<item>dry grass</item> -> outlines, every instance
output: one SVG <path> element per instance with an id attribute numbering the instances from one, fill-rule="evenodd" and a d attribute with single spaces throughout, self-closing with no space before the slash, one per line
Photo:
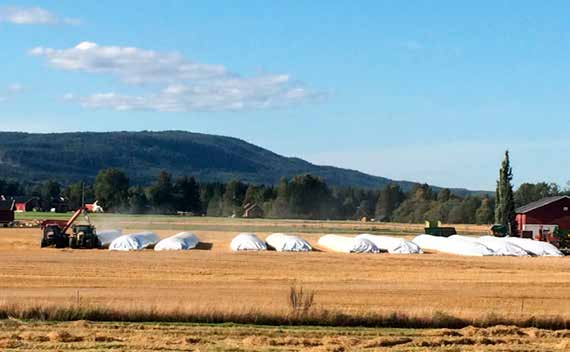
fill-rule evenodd
<path id="1" fill-rule="evenodd" d="M 484 329 L 471 327 L 453 330 L 374 329 L 359 328 L 355 329 L 339 328 L 291 328 L 236 325 L 191 325 L 169 324 L 115 323 L 97 323 L 86 321 L 63 323 L 22 322 L 12 320 L 0 322 L 0 349 L 19 350 L 55 350 L 59 351 L 92 350 L 111 350 L 128 351 L 135 350 L 156 351 L 160 350 L 177 351 L 385 351 L 396 349 L 400 351 L 566 351 L 570 346 L 570 330 L 552 331 L 529 328 L 525 329 L 507 326 Z"/>
<path id="2" fill-rule="evenodd" d="M 166 309 L 162 307 L 139 308 L 133 307 L 102 306 L 74 304 L 0 304 L 0 319 L 30 320 L 37 321 L 63 321 L 134 322 L 219 324 L 224 323 L 252 324 L 276 326 L 314 326 L 347 327 L 406 328 L 427 328 L 456 329 L 471 326 L 485 328 L 501 325 L 510 325 L 514 327 L 529 327 L 556 330 L 567 329 L 570 325 L 570 320 L 559 317 L 528 318 L 501 316 L 494 314 L 478 317 L 464 317 L 454 316 L 441 312 L 419 315 L 396 312 L 386 314 L 366 311 L 348 312 L 310 309 L 310 305 L 304 303 L 311 299 L 310 294 L 302 299 L 296 309 L 283 312 L 272 309 L 217 308 L 213 307 L 207 308 L 196 306 L 183 306 L 173 309 Z"/>

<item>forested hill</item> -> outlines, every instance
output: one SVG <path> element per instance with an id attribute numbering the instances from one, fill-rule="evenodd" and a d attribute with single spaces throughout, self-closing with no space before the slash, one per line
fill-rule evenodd
<path id="1" fill-rule="evenodd" d="M 148 183 L 161 171 L 165 170 L 175 175 L 194 175 L 201 181 L 225 181 L 236 179 L 251 183 L 276 184 L 281 177 L 289 177 L 300 174 L 309 173 L 324 178 L 329 185 L 371 188 L 380 188 L 392 181 L 386 178 L 368 175 L 357 171 L 327 166 L 318 166 L 298 158 L 288 158 L 235 138 L 178 131 L 152 132 L 114 132 L 94 133 L 90 132 L 43 134 L 33 134 L 13 132 L 0 132 L 0 178 L 16 178 L 22 181 L 43 181 L 49 179 L 65 182 L 81 180 L 92 181 L 99 170 L 110 167 L 118 168 L 127 173 L 134 183 Z M 405 190 L 409 190 L 414 183 L 404 181 L 395 181 Z M 469 191 L 457 188 L 454 193 L 463 194 Z"/>

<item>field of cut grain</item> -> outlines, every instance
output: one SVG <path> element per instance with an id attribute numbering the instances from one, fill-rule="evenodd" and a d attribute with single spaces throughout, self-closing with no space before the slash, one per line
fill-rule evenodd
<path id="1" fill-rule="evenodd" d="M 570 258 L 462 257 L 431 253 L 417 256 L 340 254 L 323 252 L 301 253 L 231 253 L 228 244 L 237 232 L 259 228 L 258 235 L 263 238 L 271 232 L 285 230 L 299 234 L 315 245 L 322 234 L 332 232 L 374 232 L 360 227 L 388 225 L 353 222 L 316 222 L 168 217 L 122 217 L 105 215 L 96 217 L 98 228 L 113 227 L 154 230 L 163 237 L 185 230 L 194 231 L 204 243 L 203 249 L 184 252 L 155 252 L 150 250 L 139 252 L 121 253 L 99 250 L 39 249 L 40 229 L 0 229 L 0 304 L 58 304 L 75 302 L 106 307 L 189 311 L 202 310 L 239 312 L 253 309 L 274 314 L 289 312 L 288 296 L 291 285 L 296 284 L 316 292 L 313 309 L 339 311 L 350 314 L 399 312 L 414 315 L 431 315 L 439 311 L 459 317 L 474 318 L 492 314 L 524 319 L 531 317 L 570 317 Z"/>
<path id="2" fill-rule="evenodd" d="M 96 323 L 81 321 L 62 323 L 21 322 L 13 321 L 0 321 L 0 349 L 13 350 L 54 350 L 61 351 L 90 350 L 141 351 L 332 351 L 385 351 L 390 350 L 411 351 L 567 351 L 570 347 L 570 330 L 551 331 L 532 328 L 520 328 L 504 326 L 481 329 L 470 327 L 453 330 L 449 329 L 429 330 L 398 329 L 336 328 L 296 327 L 276 327 L 237 325 L 146 324 L 120 323 Z"/>

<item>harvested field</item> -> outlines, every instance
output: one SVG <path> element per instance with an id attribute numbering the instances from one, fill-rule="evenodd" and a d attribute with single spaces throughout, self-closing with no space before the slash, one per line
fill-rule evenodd
<path id="1" fill-rule="evenodd" d="M 281 229 L 299 225 L 305 222 L 257 220 L 219 219 L 223 224 L 237 228 L 229 231 L 195 230 L 194 222 L 207 221 L 211 227 L 216 227 L 211 218 L 153 217 L 151 222 L 182 221 L 182 227 L 197 234 L 204 243 L 201 251 L 157 253 L 152 251 L 121 253 L 99 250 L 39 249 L 40 229 L 0 229 L 0 302 L 24 304 L 59 304 L 77 300 L 85 305 L 169 309 L 260 310 L 270 312 L 288 312 L 289 287 L 296 283 L 316 292 L 314 308 L 352 313 L 372 312 L 381 313 L 400 312 L 413 315 L 431 315 L 436 312 L 444 312 L 458 317 L 479 318 L 490 313 L 519 318 L 560 316 L 566 320 L 570 317 L 570 261 L 566 258 L 462 257 L 430 253 L 422 255 L 404 256 L 381 254 L 341 254 L 320 252 L 304 253 L 231 253 L 229 243 L 235 234 L 259 223 Z M 325 231 L 295 231 L 315 246 L 319 237 L 334 226 L 335 222 L 310 222 L 312 227 L 322 226 Z M 124 221 L 115 216 L 98 216 L 98 224 Z M 139 229 L 154 229 L 145 217 L 131 217 L 139 219 Z M 157 233 L 163 238 L 176 232 L 158 227 Z M 351 228 L 368 224 L 353 222 L 343 224 Z M 257 233 L 262 239 L 274 230 Z"/>
<path id="2" fill-rule="evenodd" d="M 220 227 L 213 220 L 172 217 L 119 217 L 97 216 L 98 227 L 122 227 L 128 232 L 150 229 L 165 237 L 181 230 L 193 231 L 204 242 L 199 249 L 185 252 L 114 252 L 99 250 L 39 249 L 40 229 L 0 229 L 0 318 L 14 317 L 0 322 L 0 349 L 47 350 L 105 349 L 130 350 L 332 351 L 397 349 L 404 351 L 504 351 L 567 350 L 570 346 L 568 330 L 549 331 L 533 328 L 501 327 L 432 330 L 343 328 L 339 326 L 463 327 L 469 325 L 486 326 L 498 323 L 564 329 L 570 320 L 570 263 L 567 258 L 462 257 L 431 253 L 416 255 L 309 253 L 285 253 L 270 251 L 258 253 L 232 253 L 228 245 L 236 233 L 256 228 L 261 239 L 276 231 L 298 233 L 316 247 L 319 236 L 332 232 L 341 233 L 372 232 L 360 226 L 381 226 L 381 233 L 403 235 L 403 227 L 390 230 L 386 224 L 310 222 L 220 219 Z M 83 317 L 93 320 L 222 322 L 227 321 L 283 325 L 310 324 L 304 327 L 270 327 L 239 325 L 202 325 L 162 323 L 97 323 L 93 322 L 45 323 L 25 319 L 75 320 Z M 291 309 L 288 298 L 293 284 L 315 292 L 314 303 L 308 315 L 299 317 Z M 324 324 L 334 327 L 310 327 Z"/>
<path id="3" fill-rule="evenodd" d="M 218 325 L 104 323 L 96 323 L 85 321 L 66 323 L 19 322 L 20 321 L 0 321 L 0 349 L 21 350 L 56 350 L 60 351 L 91 350 L 105 350 L 110 349 L 118 351 L 136 350 L 201 351 L 383 351 L 395 349 L 402 351 L 562 351 L 570 349 L 570 330 L 553 331 L 505 326 L 482 329 L 471 327 L 453 330 L 449 329 L 432 330 L 392 329 L 292 327 L 272 327 L 224 324 Z"/>

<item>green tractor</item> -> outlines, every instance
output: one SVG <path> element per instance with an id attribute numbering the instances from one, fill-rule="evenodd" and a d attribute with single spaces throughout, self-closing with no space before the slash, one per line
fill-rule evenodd
<path id="1" fill-rule="evenodd" d="M 425 225 L 424 232 L 429 235 L 443 237 L 448 237 L 457 234 L 455 227 L 444 227 L 440 221 L 437 222 L 437 225 L 433 225 L 431 221 L 425 221 Z"/>
<path id="2" fill-rule="evenodd" d="M 490 229 L 491 233 L 496 237 L 506 237 L 509 233 L 509 229 L 507 226 L 500 224 L 494 224 Z"/>
<path id="3" fill-rule="evenodd" d="M 95 227 L 91 225 L 74 225 L 72 228 L 72 232 L 69 236 L 69 247 L 75 249 L 79 248 L 82 249 L 87 249 L 100 248 L 100 244 L 96 232 Z"/>

